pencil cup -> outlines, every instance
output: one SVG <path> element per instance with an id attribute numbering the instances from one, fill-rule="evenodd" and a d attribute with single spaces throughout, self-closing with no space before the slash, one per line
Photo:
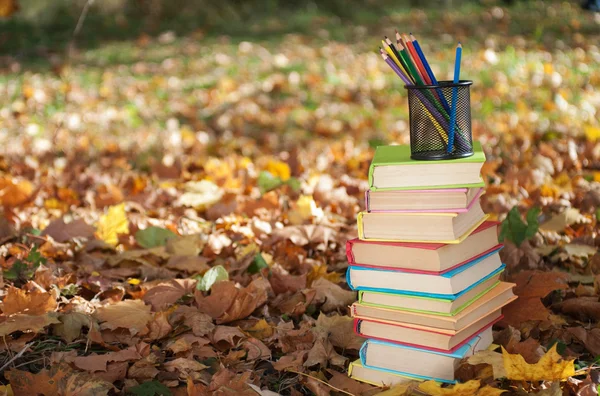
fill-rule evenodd
<path id="1" fill-rule="evenodd" d="M 473 155 L 473 144 L 471 128 L 470 89 L 473 81 L 461 81 L 455 84 L 451 81 L 441 81 L 436 85 L 428 85 L 422 86 L 408 85 L 404 86 L 408 91 L 410 127 L 411 158 L 417 160 L 440 160 L 461 158 Z M 453 110 L 454 114 L 454 131 L 453 136 L 450 127 Z M 456 99 L 457 104 L 453 105 L 453 95 Z"/>

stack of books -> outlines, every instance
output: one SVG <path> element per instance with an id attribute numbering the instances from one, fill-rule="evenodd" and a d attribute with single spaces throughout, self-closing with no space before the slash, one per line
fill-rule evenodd
<path id="1" fill-rule="evenodd" d="M 516 298 L 512 291 L 514 284 L 499 281 L 505 266 L 500 261 L 497 222 L 488 221 L 479 201 L 484 185 L 480 173 L 485 157 L 480 143 L 474 142 L 474 156 L 460 159 L 435 161 L 415 161 L 410 159 L 410 146 L 378 146 L 369 171 L 370 190 L 366 194 L 366 211 L 358 215 L 358 239 L 349 240 L 346 247 L 349 264 L 347 280 L 351 288 L 358 291 L 359 300 L 351 306 L 356 332 L 367 339 L 360 352 L 360 359 L 350 365 L 349 376 L 376 385 L 391 385 L 409 379 L 431 379 L 447 383 L 455 383 L 455 371 L 460 360 L 479 350 L 487 348 L 492 342 L 492 325 L 502 318 L 501 309 Z"/>

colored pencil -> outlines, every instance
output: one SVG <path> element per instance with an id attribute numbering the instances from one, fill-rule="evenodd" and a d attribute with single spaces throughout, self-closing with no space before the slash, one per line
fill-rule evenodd
<path id="1" fill-rule="evenodd" d="M 385 37 L 385 41 L 386 43 L 394 54 L 397 59 L 398 59 L 402 66 L 401 68 L 410 78 L 413 82 L 414 84 L 414 79 L 408 72 L 408 67 L 406 63 L 390 39 L 386 36 Z"/>
<path id="2" fill-rule="evenodd" d="M 410 72 L 409 74 L 407 70 L 405 70 L 402 64 L 398 58 L 397 58 L 392 49 L 383 39 L 382 41 L 382 45 L 385 50 L 385 51 L 400 68 L 403 72 L 409 76 L 410 76 Z"/>
<path id="3" fill-rule="evenodd" d="M 407 34 L 403 34 L 404 41 L 405 41 L 412 58 L 423 80 L 427 85 L 431 85 L 431 81 L 419 57 L 411 40 L 410 41 L 406 35 Z"/>
<path id="4" fill-rule="evenodd" d="M 456 112 L 458 96 L 458 88 L 454 85 L 452 93 L 452 102 L 451 107 L 449 127 L 448 134 L 448 140 L 447 151 L 448 153 L 452 152 L 453 148 L 454 138 L 454 130 L 456 119 Z M 460 42 L 459 42 L 456 48 L 455 64 L 454 73 L 454 84 L 458 84 L 460 77 L 460 67 L 462 51 L 462 46 Z"/>
<path id="5" fill-rule="evenodd" d="M 420 58 L 430 80 L 433 85 L 438 85 L 438 82 L 417 40 L 410 32 L 410 38 L 418 55 Z M 437 88 L 436 90 L 438 95 L 437 95 L 440 100 L 446 111 L 450 112 L 450 107 L 446 99 L 441 90 L 441 89 Z"/>
<path id="6" fill-rule="evenodd" d="M 416 91 L 416 94 L 422 104 L 426 109 L 428 115 L 434 126 L 447 145 L 448 139 L 444 128 L 448 125 L 443 115 L 439 113 L 439 112 L 421 92 Z M 391 58 L 380 48 L 380 53 L 382 57 L 386 62 L 407 85 L 413 85 L 409 78 L 405 75 Z"/>

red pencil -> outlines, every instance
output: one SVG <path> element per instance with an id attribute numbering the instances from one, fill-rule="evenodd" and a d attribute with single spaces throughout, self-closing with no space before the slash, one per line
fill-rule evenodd
<path id="1" fill-rule="evenodd" d="M 431 85 L 432 83 L 431 79 L 430 79 L 426 70 L 411 40 L 410 41 L 405 33 L 402 36 L 407 45 L 407 48 L 410 54 L 413 59 L 414 64 L 416 65 L 419 72 L 423 80 L 427 85 Z"/>

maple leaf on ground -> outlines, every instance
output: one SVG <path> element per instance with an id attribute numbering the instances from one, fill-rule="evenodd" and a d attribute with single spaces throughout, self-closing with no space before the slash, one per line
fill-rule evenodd
<path id="1" fill-rule="evenodd" d="M 199 347 L 210 344 L 209 339 L 203 337 L 199 337 L 189 333 L 187 333 L 177 337 L 173 340 L 169 341 L 165 347 L 166 349 L 171 351 L 175 354 L 180 352 L 184 352 L 189 350 L 196 346 L 200 346 Z"/>
<path id="2" fill-rule="evenodd" d="M 144 294 L 143 301 L 150 304 L 155 311 L 158 311 L 172 305 L 182 297 L 187 294 L 192 294 L 196 285 L 196 281 L 192 279 L 174 279 L 168 282 L 161 283 L 151 288 Z"/>
<path id="3" fill-rule="evenodd" d="M 113 389 L 112 384 L 100 379 L 92 377 L 84 373 L 74 372 L 66 362 L 51 366 L 48 370 L 43 370 L 36 374 L 25 371 L 14 369 L 7 371 L 5 375 L 9 381 L 16 395 L 56 395 L 75 396 L 96 395 L 100 396 L 107 395 L 109 391 Z"/>
<path id="4" fill-rule="evenodd" d="M 148 323 L 149 332 L 147 336 L 147 340 L 159 340 L 166 337 L 170 334 L 173 329 L 171 325 L 168 320 L 168 312 L 157 312 L 154 316 L 152 320 Z"/>
<path id="5" fill-rule="evenodd" d="M 513 380 L 537 381 L 546 380 L 548 381 L 565 379 L 575 374 L 574 364 L 574 360 L 565 360 L 557 352 L 557 344 L 554 344 L 550 350 L 535 364 L 528 364 L 521 355 L 515 354 L 510 354 L 502 347 L 502 355 L 507 378 Z"/>
<path id="6" fill-rule="evenodd" d="M 576 298 L 571 298 L 551 306 L 564 314 L 572 316 L 581 320 L 587 320 L 589 319 L 600 320 L 600 300 L 596 297 L 580 297 Z"/>
<path id="7" fill-rule="evenodd" d="M 219 394 L 232 394 L 244 396 L 256 396 L 256 392 L 248 385 L 251 373 L 250 372 L 246 372 L 240 375 L 236 375 L 231 371 L 225 368 L 221 368 L 212 378 L 208 390 L 212 394 L 218 395 Z"/>
<path id="8" fill-rule="evenodd" d="M 54 334 L 61 337 L 69 343 L 73 341 L 79 337 L 84 326 L 90 328 L 93 326 L 98 326 L 96 321 L 89 315 L 77 312 L 68 312 L 70 313 L 61 314 L 59 318 L 61 322 L 53 326 Z"/>
<path id="9" fill-rule="evenodd" d="M 360 382 L 351 378 L 346 374 L 339 373 L 338 371 L 327 369 L 327 371 L 332 377 L 328 381 L 329 384 L 334 387 L 345 391 L 350 393 L 354 395 L 359 395 L 364 396 L 373 395 L 380 390 L 372 385 Z"/>
<path id="10" fill-rule="evenodd" d="M 20 313 L 30 315 L 41 315 L 55 310 L 57 305 L 55 296 L 50 293 L 40 291 L 36 289 L 28 293 L 24 290 L 12 287 L 9 287 L 6 295 L 2 302 L 2 310 L 5 315 L 10 315 Z"/>
<path id="11" fill-rule="evenodd" d="M 460 383 L 446 388 L 442 388 L 440 383 L 430 380 L 420 384 L 418 387 L 419 390 L 429 395 L 436 396 L 496 396 L 506 392 L 506 390 L 494 388 L 487 386 L 480 388 L 480 380 L 472 380 L 465 383 Z"/>
<path id="12" fill-rule="evenodd" d="M 179 306 L 175 311 L 172 318 L 173 322 L 177 322 L 183 320 L 184 324 L 192 329 L 192 333 L 196 336 L 203 336 L 212 332 L 215 327 L 211 316 L 202 312 L 197 307 Z"/>
<path id="13" fill-rule="evenodd" d="M 296 371 L 302 370 L 305 359 L 309 351 L 307 350 L 299 350 L 291 353 L 280 358 L 275 362 L 272 363 L 274 369 L 280 371 L 284 371 L 288 369 L 292 369 Z"/>
<path id="14" fill-rule="evenodd" d="M 478 351 L 467 359 L 468 363 L 471 365 L 487 364 L 491 366 L 493 371 L 493 376 L 495 379 L 506 378 L 507 375 L 502 354 L 488 349 Z"/>
<path id="15" fill-rule="evenodd" d="M 123 203 L 117 205 L 109 207 L 106 214 L 102 215 L 98 221 L 96 233 L 98 238 L 110 245 L 116 246 L 118 242 L 118 234 L 129 234 L 129 223 L 125 211 L 125 204 Z"/>
<path id="16" fill-rule="evenodd" d="M 249 338 L 243 342 L 243 347 L 247 352 L 246 360 L 250 361 L 258 359 L 265 360 L 269 360 L 272 355 L 271 351 L 264 343 L 257 339 L 253 338 Z"/>
<path id="17" fill-rule="evenodd" d="M 316 290 L 315 302 L 324 303 L 321 308 L 323 312 L 328 312 L 342 308 L 346 308 L 352 304 L 357 298 L 357 292 L 345 290 L 339 286 L 323 278 L 319 278 L 312 283 L 311 288 Z"/>
<path id="18" fill-rule="evenodd" d="M 119 362 L 137 360 L 141 359 L 142 357 L 139 353 L 136 348 L 132 346 L 126 349 L 116 352 L 111 352 L 101 355 L 94 354 L 87 356 L 80 356 L 73 359 L 73 364 L 78 368 L 89 372 L 102 371 L 106 371 L 108 362 Z"/>
<path id="19" fill-rule="evenodd" d="M 201 371 L 209 367 L 202 364 L 195 360 L 186 358 L 177 358 L 173 360 L 165 363 L 164 362 L 163 366 L 168 372 L 172 372 L 176 371 L 180 373 L 185 379 L 189 373 Z"/>
<path id="20" fill-rule="evenodd" d="M 594 356 L 600 356 L 600 328 L 592 328 L 591 330 L 587 330 L 582 327 L 572 327 L 565 329 L 584 344 L 587 350 Z"/>
<path id="21" fill-rule="evenodd" d="M 100 327 L 111 329 L 122 328 L 130 330 L 132 334 L 142 333 L 143 334 L 148 331 L 147 325 L 152 320 L 151 307 L 145 304 L 140 300 L 126 300 L 113 304 L 104 306 L 97 309 L 94 315 L 102 323 Z"/>
<path id="22" fill-rule="evenodd" d="M 352 349 L 359 350 L 364 342 L 363 338 L 355 334 L 353 325 L 354 321 L 353 318 L 336 314 L 331 316 L 320 313 L 313 330 L 316 337 L 323 337 L 328 339 L 334 346 L 346 349 Z"/>
<path id="23" fill-rule="evenodd" d="M 236 345 L 235 338 L 241 339 L 245 339 L 246 337 L 239 328 L 230 326 L 216 326 L 216 327 L 213 333 L 210 337 L 213 344 L 217 344 L 221 341 L 225 341 L 232 346 Z"/>
<path id="24" fill-rule="evenodd" d="M 296 275 L 292 275 L 288 273 L 282 268 L 278 265 L 276 265 L 271 268 L 271 276 L 269 277 L 269 281 L 273 290 L 275 294 L 279 294 L 287 292 L 296 292 L 305 288 L 307 283 L 307 274 Z"/>
<path id="25" fill-rule="evenodd" d="M 64 218 L 60 218 L 51 222 L 42 232 L 42 236 L 48 235 L 57 242 L 62 243 L 67 242 L 75 238 L 91 238 L 94 236 L 95 230 L 92 226 L 87 224 L 83 219 L 77 219 L 65 224 Z"/>
<path id="26" fill-rule="evenodd" d="M 28 331 L 37 333 L 44 329 L 44 327 L 53 324 L 60 323 L 55 313 L 47 313 L 42 315 L 34 315 L 16 314 L 2 320 L 0 316 L 0 337 L 3 337 L 17 331 L 27 332 Z"/>
<path id="27" fill-rule="evenodd" d="M 290 226 L 280 229 L 273 230 L 271 244 L 281 240 L 288 239 L 298 246 L 303 246 L 314 243 L 323 245 L 323 247 L 327 245 L 329 241 L 335 239 L 336 233 L 334 229 L 321 225 L 301 225 L 297 226 Z"/>
<path id="28" fill-rule="evenodd" d="M 273 335 L 274 331 L 273 327 L 264 319 L 261 319 L 251 327 L 246 329 L 245 332 L 256 338 L 260 340 L 271 337 Z"/>

